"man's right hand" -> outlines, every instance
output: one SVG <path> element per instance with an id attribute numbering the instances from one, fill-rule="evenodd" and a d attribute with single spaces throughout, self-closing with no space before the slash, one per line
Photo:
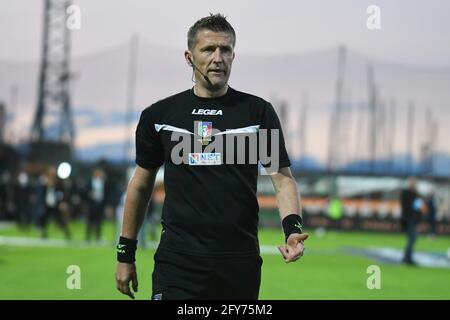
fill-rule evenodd
<path id="1" fill-rule="evenodd" d="M 119 291 L 123 294 L 128 295 L 130 298 L 135 299 L 135 297 L 129 286 L 130 280 L 132 283 L 132 288 L 134 292 L 138 292 L 138 284 L 136 268 L 135 264 L 124 263 L 118 262 L 115 276 L 116 278 L 116 286 Z"/>

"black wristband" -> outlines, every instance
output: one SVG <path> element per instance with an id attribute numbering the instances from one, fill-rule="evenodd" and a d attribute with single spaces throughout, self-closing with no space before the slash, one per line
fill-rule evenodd
<path id="1" fill-rule="evenodd" d="M 135 254 L 137 247 L 137 240 L 125 238 L 126 237 L 119 237 L 119 242 L 117 246 L 117 259 L 119 262 L 128 263 L 134 263 L 135 261 Z"/>
<path id="2" fill-rule="evenodd" d="M 303 233 L 303 223 L 302 218 L 300 215 L 296 214 L 291 214 L 287 216 L 282 220 L 282 225 L 285 236 L 285 242 L 287 242 L 288 237 L 293 233 Z"/>

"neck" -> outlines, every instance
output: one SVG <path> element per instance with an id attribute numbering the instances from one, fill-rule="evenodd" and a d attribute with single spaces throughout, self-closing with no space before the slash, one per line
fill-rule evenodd
<path id="1" fill-rule="evenodd" d="M 214 98 L 222 96 L 226 94 L 228 89 L 228 85 L 226 85 L 221 88 L 215 90 L 206 88 L 196 83 L 194 87 L 194 94 L 199 97 L 208 98 Z"/>

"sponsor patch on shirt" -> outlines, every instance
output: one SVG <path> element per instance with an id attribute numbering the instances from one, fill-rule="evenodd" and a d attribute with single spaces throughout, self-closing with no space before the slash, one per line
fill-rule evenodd
<path id="1" fill-rule="evenodd" d="M 221 153 L 189 153 L 189 165 L 193 166 L 202 165 L 221 165 Z"/>

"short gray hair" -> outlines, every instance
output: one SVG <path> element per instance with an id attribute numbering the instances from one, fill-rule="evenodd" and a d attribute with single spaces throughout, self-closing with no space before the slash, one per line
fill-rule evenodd
<path id="1" fill-rule="evenodd" d="M 216 32 L 225 32 L 231 35 L 233 39 L 233 48 L 235 45 L 236 39 L 236 35 L 234 30 L 230 23 L 227 21 L 225 16 L 219 13 L 215 14 L 210 13 L 210 15 L 202 18 L 196 21 L 194 25 L 189 28 L 187 39 L 188 49 L 191 50 L 194 48 L 196 41 L 196 37 L 199 30 L 205 29 L 210 30 Z"/>

